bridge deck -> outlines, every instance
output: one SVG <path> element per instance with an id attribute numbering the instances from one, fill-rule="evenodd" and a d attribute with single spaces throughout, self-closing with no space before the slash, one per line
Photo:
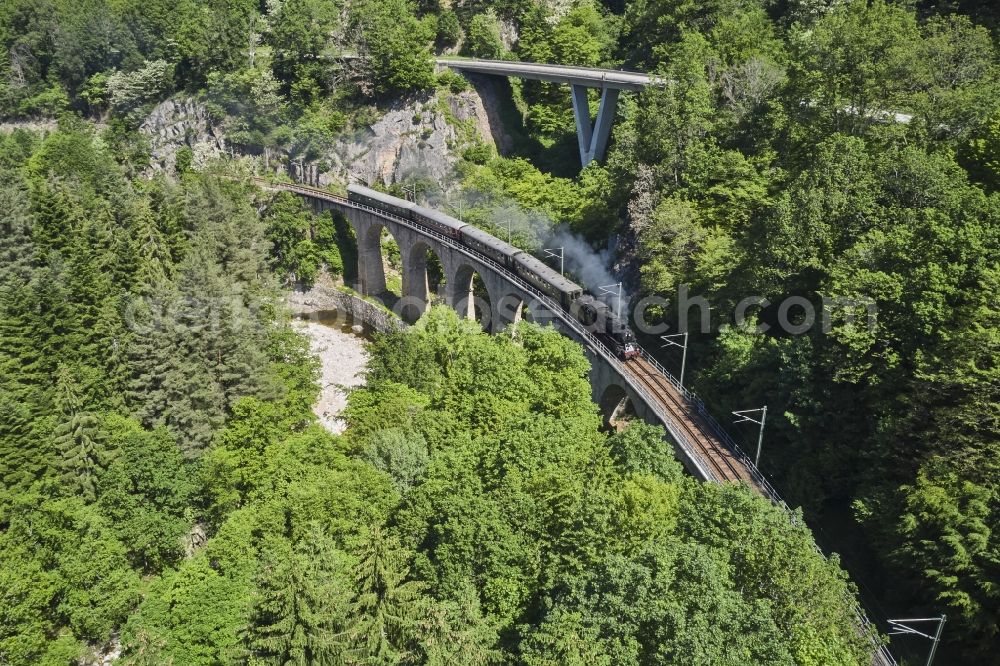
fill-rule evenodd
<path id="1" fill-rule="evenodd" d="M 610 88 L 622 90 L 637 91 L 652 85 L 664 85 L 664 79 L 641 72 L 512 61 L 489 60 L 457 57 L 435 58 L 438 65 L 462 71 L 497 75 L 598 88 Z M 915 118 L 912 114 L 889 110 L 869 109 L 863 111 L 853 106 L 844 106 L 843 111 L 851 115 L 862 115 L 875 122 L 908 124 Z M 812 102 L 805 101 L 803 105 L 812 106 Z"/>
<path id="2" fill-rule="evenodd" d="M 612 88 L 621 90 L 636 91 L 655 83 L 655 79 L 647 74 L 639 72 L 510 61 L 471 59 L 450 57 L 436 59 L 436 64 L 462 71 L 496 75 L 597 88 Z"/>
<path id="3" fill-rule="evenodd" d="M 664 374 L 645 358 L 640 357 L 626 363 L 625 368 L 632 379 L 645 387 L 650 391 L 660 407 L 673 418 L 704 461 L 717 481 L 722 482 L 734 482 L 745 481 L 764 495 L 760 486 L 737 455 L 717 437 L 707 420 Z"/>

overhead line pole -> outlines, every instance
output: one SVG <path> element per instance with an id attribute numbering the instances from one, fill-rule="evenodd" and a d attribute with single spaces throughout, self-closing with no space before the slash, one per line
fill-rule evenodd
<path id="1" fill-rule="evenodd" d="M 931 640 L 932 644 L 926 664 L 926 666 L 932 666 L 940 640 L 946 620 L 946 615 L 942 614 L 939 618 L 918 618 L 910 619 L 888 620 L 891 630 L 888 635 L 914 635 Z M 903 623 L 917 623 L 919 622 L 937 622 L 938 626 L 933 636 L 929 635 Z"/>
<path id="2" fill-rule="evenodd" d="M 610 295 L 615 294 L 617 299 L 616 315 L 621 320 L 621 310 L 622 290 L 623 282 L 616 283 L 618 284 L 598 287 L 601 292 Z"/>
<path id="3" fill-rule="evenodd" d="M 766 418 L 767 408 L 766 405 L 761 408 L 750 409 L 746 410 L 733 411 L 732 414 L 740 418 L 733 423 L 741 423 L 748 422 L 756 424 L 760 426 L 758 441 L 754 463 L 754 467 L 759 467 L 759 459 L 761 452 L 763 435 Z M 760 420 L 758 421 L 747 415 L 755 412 L 760 412 Z"/>
<path id="4" fill-rule="evenodd" d="M 560 274 L 564 276 L 564 247 L 558 247 L 560 248 L 547 249 L 543 249 L 547 257 L 555 258 L 559 258 L 560 262 Z M 559 250 L 557 255 L 556 250 Z"/>
<path id="5" fill-rule="evenodd" d="M 679 383 L 682 389 L 684 388 L 684 380 L 686 364 L 686 359 L 688 348 L 688 341 L 689 333 L 686 332 L 660 336 L 662 340 L 667 343 L 663 347 L 665 348 L 671 346 L 682 347 L 683 351 L 681 368 L 679 378 Z M 683 336 L 684 341 L 682 345 L 673 339 Z"/>

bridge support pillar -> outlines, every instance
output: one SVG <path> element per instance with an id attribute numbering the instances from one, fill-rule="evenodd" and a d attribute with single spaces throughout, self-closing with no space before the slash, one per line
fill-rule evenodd
<path id="1" fill-rule="evenodd" d="M 496 301 L 492 303 L 492 326 L 493 332 L 498 332 L 513 324 L 518 323 L 522 318 L 522 311 L 525 306 L 525 301 L 519 294 L 509 292 L 505 293 L 501 284 L 498 288 L 496 293 L 503 294 Z"/>
<path id="2" fill-rule="evenodd" d="M 593 160 L 601 161 L 605 157 L 611 129 L 616 114 L 619 92 L 618 88 L 603 88 L 598 114 L 595 123 L 591 124 L 587 91 L 587 87 L 574 84 L 571 88 L 574 114 L 576 122 L 581 163 L 585 167 Z"/>
<path id="3" fill-rule="evenodd" d="M 410 323 L 415 322 L 427 309 L 430 299 L 429 279 L 427 273 L 427 253 L 430 247 L 422 242 L 411 240 L 411 247 L 400 247 L 403 258 L 402 293 L 403 299 L 402 319 Z"/>
<path id="4" fill-rule="evenodd" d="M 363 211 L 348 213 L 348 219 L 354 230 L 358 248 L 358 269 L 359 291 L 366 296 L 378 296 L 386 291 L 386 283 L 382 259 L 381 242 L 381 232 L 383 225 L 370 213 Z"/>
<path id="5" fill-rule="evenodd" d="M 453 266 L 446 266 L 446 302 L 452 308 L 464 319 L 475 319 L 475 302 L 472 287 L 473 272 L 472 268 L 457 261 Z"/>

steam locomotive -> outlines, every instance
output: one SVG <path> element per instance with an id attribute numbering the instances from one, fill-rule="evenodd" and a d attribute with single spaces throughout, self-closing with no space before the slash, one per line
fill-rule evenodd
<path id="1" fill-rule="evenodd" d="M 552 269 L 536 257 L 477 228 L 445 214 L 359 185 L 348 185 L 348 199 L 353 202 L 389 213 L 430 229 L 460 243 L 464 246 L 495 261 L 555 300 L 572 316 L 624 360 L 638 356 L 640 352 L 633 331 L 605 303 L 583 292 L 581 287 Z"/>

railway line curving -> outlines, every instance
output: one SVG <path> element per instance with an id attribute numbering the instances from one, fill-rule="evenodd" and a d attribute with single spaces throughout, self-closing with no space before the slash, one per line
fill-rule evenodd
<path id="1" fill-rule="evenodd" d="M 679 384 L 676 379 L 644 350 L 639 357 L 624 361 L 551 298 L 493 259 L 441 233 L 380 209 L 365 205 L 320 189 L 290 184 L 278 184 L 255 177 L 254 182 L 264 188 L 290 191 L 305 197 L 327 202 L 343 209 L 373 213 L 393 223 L 409 228 L 475 260 L 498 274 L 552 312 L 564 328 L 582 341 L 590 353 L 613 369 L 647 405 L 679 448 L 689 459 L 701 478 L 719 483 L 746 483 L 757 492 L 787 512 L 791 521 L 798 524 L 799 519 L 748 457 L 710 414 L 701 399 Z M 878 637 L 878 632 L 860 607 L 855 608 L 859 633 L 867 638 L 873 645 L 873 666 L 896 666 L 897 662 Z"/>

